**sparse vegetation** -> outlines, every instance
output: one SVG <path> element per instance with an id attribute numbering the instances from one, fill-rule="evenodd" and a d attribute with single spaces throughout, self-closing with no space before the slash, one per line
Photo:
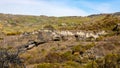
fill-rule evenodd
<path id="1" fill-rule="evenodd" d="M 120 68 L 120 57 L 119 53 L 120 47 L 120 41 L 119 43 L 120 37 L 119 32 L 119 28 L 118 26 L 116 27 L 120 22 L 120 16 L 115 14 L 104 14 L 92 15 L 84 17 L 77 16 L 67 17 L 58 17 L 38 16 L 30 16 L 16 15 L 4 14 L 0 14 L 0 46 L 5 47 L 6 47 L 9 49 L 14 49 L 18 47 L 27 43 L 28 41 L 32 40 L 39 41 L 43 41 L 43 38 L 45 42 L 44 44 L 40 44 L 40 46 L 36 46 L 36 47 L 29 50 L 24 53 L 21 54 L 20 57 L 24 58 L 27 67 L 32 66 L 31 68 Z M 67 30 L 73 32 L 74 35 L 70 36 L 66 35 L 67 38 L 66 40 L 60 40 L 56 41 L 50 40 L 46 40 L 49 36 L 53 36 L 49 33 L 45 35 L 44 33 L 40 35 L 40 36 L 39 40 L 38 37 L 39 33 L 37 33 L 40 29 L 51 30 L 54 32 L 55 31 L 63 31 Z M 74 36 L 77 31 L 90 32 L 94 34 L 100 31 L 106 31 L 108 34 L 102 36 L 101 34 L 96 40 L 91 41 L 91 39 L 82 40 L 78 40 L 76 41 Z M 0 61 L 1 61 L 1 55 L 2 53 L 0 52 Z M 84 37 L 84 35 L 83 35 L 79 37 Z M 0 51 L 1 51 L 2 50 L 0 47 Z M 43 36 L 44 34 L 44 37 L 40 37 Z M 61 35 L 60 35 L 61 37 L 63 36 Z M 70 37 L 70 40 L 67 40 L 69 39 Z"/>

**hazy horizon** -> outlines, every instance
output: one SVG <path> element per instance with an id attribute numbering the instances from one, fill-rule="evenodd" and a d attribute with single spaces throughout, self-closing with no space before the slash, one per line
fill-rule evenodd
<path id="1" fill-rule="evenodd" d="M 42 15 L 49 16 L 87 16 L 93 14 L 109 13 L 119 12 L 120 11 L 119 7 L 120 8 L 119 6 L 120 2 L 119 0 L 104 0 L 106 1 L 102 0 L 19 0 L 21 1 L 14 0 L 10 1 L 6 0 L 2 1 L 0 3 L 0 13 L 8 14 L 21 15 L 31 15 L 38 16 Z"/>

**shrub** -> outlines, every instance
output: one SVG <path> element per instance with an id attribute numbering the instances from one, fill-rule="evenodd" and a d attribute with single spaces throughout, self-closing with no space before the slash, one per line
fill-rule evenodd
<path id="1" fill-rule="evenodd" d="M 77 63 L 73 61 L 68 61 L 64 63 L 45 63 L 37 64 L 33 67 L 36 68 L 83 68 L 83 66 L 78 63 Z"/>
<path id="2" fill-rule="evenodd" d="M 40 63 L 42 64 L 38 64 L 33 68 L 60 68 L 59 65 L 60 64 L 54 64 L 56 63 L 52 64 L 54 63 L 50 64 L 52 63 Z"/>
<path id="3" fill-rule="evenodd" d="M 74 46 L 72 49 L 72 51 L 79 52 L 84 52 L 86 50 L 81 46 L 83 45 L 76 45 L 78 46 Z"/>
<path id="4" fill-rule="evenodd" d="M 74 58 L 72 54 L 72 52 L 68 51 L 62 54 L 61 55 L 61 56 L 64 61 L 69 60 L 69 61 L 73 59 Z"/>
<path id="5" fill-rule="evenodd" d="M 42 28 L 44 29 L 51 30 L 53 31 L 55 28 L 51 25 L 46 25 Z"/>
<path id="6" fill-rule="evenodd" d="M 46 57 L 45 55 L 44 61 L 48 63 L 52 63 L 61 62 L 63 61 L 59 53 L 49 53 Z"/>
<path id="7" fill-rule="evenodd" d="M 70 61 L 66 62 L 66 65 L 71 67 L 69 68 L 83 68 L 83 66 L 76 62 L 72 61 Z M 65 66 L 65 68 L 66 68 L 66 67 Z"/>
<path id="8" fill-rule="evenodd" d="M 95 46 L 95 45 L 94 41 L 93 43 L 88 44 L 85 46 L 84 47 L 85 50 L 87 50 Z"/>
<path id="9" fill-rule="evenodd" d="M 87 65 L 85 65 L 85 68 L 98 68 L 98 64 L 94 61 L 90 61 L 92 62 L 87 63 Z"/>
<path id="10" fill-rule="evenodd" d="M 3 40 L 5 38 L 0 37 L 0 40 Z"/>

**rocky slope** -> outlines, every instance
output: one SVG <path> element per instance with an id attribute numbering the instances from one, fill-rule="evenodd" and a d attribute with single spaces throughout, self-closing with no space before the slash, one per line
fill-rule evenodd
<path id="1" fill-rule="evenodd" d="M 120 20 L 118 12 L 113 14 L 107 14 L 93 15 L 85 17 L 76 17 L 78 16 L 70 17 L 59 17 L 35 16 L 26 16 L 16 15 L 4 14 L 0 14 L 0 47 L 2 48 L 6 48 L 14 50 L 15 49 L 21 47 L 25 47 L 29 49 L 23 53 L 19 55 L 21 57 L 25 59 L 24 63 L 26 64 L 27 68 L 104 68 L 110 68 L 114 67 L 119 68 L 119 61 L 120 55 L 119 57 L 120 43 L 120 35 L 119 37 L 120 31 L 120 25 L 119 27 Z M 40 44 L 36 46 L 34 46 L 37 44 L 30 41 L 38 42 L 45 41 L 43 44 Z M 35 45 L 31 45 L 34 44 L 36 44 Z"/>

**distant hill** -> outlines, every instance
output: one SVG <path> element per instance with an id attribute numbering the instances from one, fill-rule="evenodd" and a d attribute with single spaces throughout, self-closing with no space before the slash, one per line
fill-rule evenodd
<path id="1" fill-rule="evenodd" d="M 117 13 L 112 13 L 115 15 L 120 15 L 120 12 L 115 12 Z"/>
<path id="2" fill-rule="evenodd" d="M 107 15 L 108 14 L 115 15 L 119 16 L 120 14 L 120 12 L 116 12 L 114 13 L 107 13 L 95 14 L 90 15 L 87 17 L 92 17 L 96 16 Z"/>
<path id="3" fill-rule="evenodd" d="M 119 19 L 120 12 L 115 12 L 117 13 L 105 14 L 95 14 L 83 17 L 79 16 L 58 17 L 50 17 L 42 15 L 41 16 L 37 16 L 23 15 L 18 15 L 6 14 L 2 14 L 1 12 L 0 17 L 0 25 L 2 25 L 2 28 L 0 29 L 3 33 L 7 34 L 11 33 L 15 34 L 19 34 L 25 32 L 30 32 L 41 29 L 42 28 L 45 26 L 49 25 L 53 26 L 56 30 L 75 30 L 73 29 L 78 30 L 111 30 L 114 26 L 115 24 L 120 23 L 120 17 Z"/>

